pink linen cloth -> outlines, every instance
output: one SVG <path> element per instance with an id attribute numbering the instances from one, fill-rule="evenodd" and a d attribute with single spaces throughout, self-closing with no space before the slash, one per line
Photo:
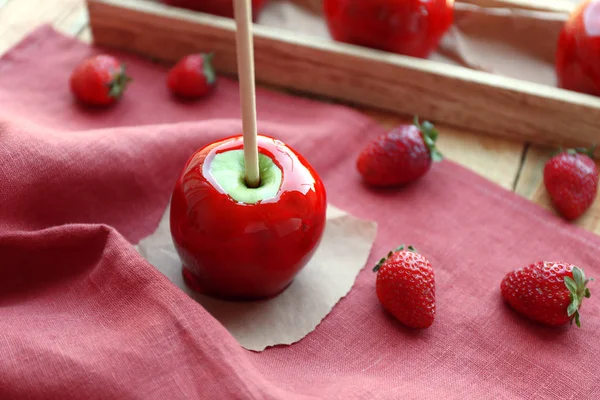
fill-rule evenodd
<path id="1" fill-rule="evenodd" d="M 259 131 L 279 137 L 303 153 L 323 177 L 331 203 L 355 215 L 378 221 L 379 233 L 370 259 L 351 292 L 312 333 L 295 345 L 270 348 L 260 354 L 244 350 L 215 319 L 144 260 L 131 246 L 155 229 L 181 167 L 194 150 L 208 142 L 240 131 L 237 83 L 222 78 L 214 95 L 197 103 L 174 102 L 165 89 L 165 68 L 131 56 L 121 55 L 134 79 L 121 103 L 106 111 L 88 111 L 74 103 L 66 85 L 73 66 L 95 50 L 42 26 L 0 60 L 0 399 L 517 399 L 600 399 L 600 304 L 597 284 L 591 283 L 592 298 L 583 303 L 581 328 L 546 328 L 519 317 L 503 304 L 498 287 L 505 272 L 538 260 L 565 260 L 582 266 L 588 275 L 600 277 L 597 255 L 600 238 L 561 221 L 552 214 L 448 161 L 437 164 L 422 181 L 402 189 L 374 191 L 361 184 L 353 163 L 364 143 L 383 131 L 375 122 L 350 109 L 260 90 L 258 94 Z M 438 314 L 433 327 L 422 331 L 408 330 L 385 314 L 376 299 L 371 265 L 401 242 L 413 244 L 432 261 L 436 274 Z"/>

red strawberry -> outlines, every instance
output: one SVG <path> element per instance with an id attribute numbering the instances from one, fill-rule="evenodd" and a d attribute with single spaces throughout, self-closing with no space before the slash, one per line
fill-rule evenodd
<path id="1" fill-rule="evenodd" d="M 359 172 L 367 183 L 374 186 L 387 186 L 405 184 L 417 180 L 426 174 L 430 168 L 433 161 L 441 161 L 442 155 L 436 150 L 435 143 L 439 134 L 432 124 L 428 122 L 419 123 L 416 117 L 413 125 L 402 125 L 380 136 L 364 148 L 358 157 L 357 166 Z"/>
<path id="2" fill-rule="evenodd" d="M 579 327 L 580 321 L 579 311 L 584 297 L 589 298 L 590 292 L 586 285 L 590 279 L 586 279 L 583 270 L 568 263 L 556 262 L 539 262 L 511 272 L 506 275 L 501 284 L 501 293 L 507 303 L 518 312 L 535 321 L 552 326 L 561 325 L 574 320 Z"/>
<path id="3" fill-rule="evenodd" d="M 115 57 L 108 55 L 101 54 L 88 58 L 78 65 L 73 71 L 70 78 L 70 85 L 72 93 L 81 101 L 86 104 L 93 105 L 104 106 L 112 104 L 122 96 L 127 85 L 132 79 L 126 74 L 124 64 L 120 63 Z"/>
<path id="4" fill-rule="evenodd" d="M 434 272 L 428 260 L 420 254 L 410 245 L 405 251 L 404 246 L 400 246 L 396 250 L 392 251 L 376 265 L 373 271 L 377 272 L 376 289 L 377 296 L 380 302 L 386 310 L 402 323 L 413 328 L 426 328 L 432 325 L 436 313 L 435 296 L 435 285 Z"/>
<path id="5" fill-rule="evenodd" d="M 214 87 L 216 83 L 216 74 L 212 64 L 213 54 L 207 54 L 201 53 L 189 55 L 181 59 L 169 72 L 167 80 L 167 86 L 174 94 L 184 98 L 199 98 L 208 94 Z"/>
<path id="6" fill-rule="evenodd" d="M 554 206 L 561 215 L 569 220 L 574 220 L 581 216 L 593 203 L 597 193 L 598 179 L 598 169 L 595 163 L 590 156 L 591 152 L 584 149 L 579 149 L 575 150 L 571 149 L 561 153 L 555 156 L 546 163 L 544 170 L 544 183 Z"/>

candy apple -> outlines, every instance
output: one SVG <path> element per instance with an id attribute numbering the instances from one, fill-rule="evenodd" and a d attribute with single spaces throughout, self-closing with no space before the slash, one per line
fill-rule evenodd
<path id="1" fill-rule="evenodd" d="M 210 296 L 233 300 L 245 300 L 267 298 L 277 295 L 290 285 L 296 275 L 308 262 L 318 247 L 324 230 L 327 204 L 325 188 L 318 174 L 300 154 L 279 140 L 258 134 L 257 138 L 260 176 L 260 185 L 254 189 L 245 184 L 245 163 L 242 136 L 229 137 L 201 148 L 187 161 L 172 194 L 170 225 L 174 243 L 183 265 L 183 275 L 189 287 Z"/>
<path id="2" fill-rule="evenodd" d="M 409 56 L 425 58 L 437 47 L 442 37 L 453 23 L 453 0 L 324 0 L 324 13 L 330 34 L 334 39 L 339 41 Z"/>
<path id="3" fill-rule="evenodd" d="M 556 72 L 559 87 L 583 93 L 600 96 L 600 0 L 585 0 L 574 10 L 562 28 L 557 45 L 556 58 Z"/>
<path id="4" fill-rule="evenodd" d="M 232 18 L 234 17 L 234 11 L 233 0 L 159 0 L 164 3 L 173 6 L 207 13 L 220 16 Z M 268 0 L 252 0 L 252 11 L 253 19 L 256 21 L 260 13 Z"/>

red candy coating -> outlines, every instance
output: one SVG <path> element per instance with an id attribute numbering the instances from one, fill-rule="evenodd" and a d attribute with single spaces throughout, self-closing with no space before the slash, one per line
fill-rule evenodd
<path id="1" fill-rule="evenodd" d="M 170 221 L 173 240 L 184 266 L 184 276 L 189 286 L 193 289 L 215 297 L 240 300 L 267 298 L 278 294 L 290 285 L 296 275 L 309 261 L 320 243 L 325 226 L 327 202 L 325 188 L 318 174 L 300 154 L 280 141 L 260 134 L 258 140 L 259 153 L 267 155 L 282 172 L 282 182 L 276 195 L 253 204 L 242 203 L 235 200 L 224 191 L 211 174 L 211 164 L 217 154 L 244 148 L 242 136 L 231 137 L 210 144 L 200 149 L 188 160 L 176 184 L 172 197 Z"/>
<path id="2" fill-rule="evenodd" d="M 334 39 L 339 41 L 410 56 L 426 58 L 437 46 L 443 35 L 453 23 L 453 0 L 324 0 L 324 14 L 330 33 Z"/>
<path id="3" fill-rule="evenodd" d="M 556 54 L 556 73 L 559 87 L 587 94 L 600 96 L 600 0 L 586 0 L 579 5 L 570 16 L 568 20 L 563 27 L 559 37 Z"/>

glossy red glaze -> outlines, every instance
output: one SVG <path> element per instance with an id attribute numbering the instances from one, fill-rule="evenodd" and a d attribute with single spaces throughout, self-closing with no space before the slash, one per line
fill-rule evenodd
<path id="1" fill-rule="evenodd" d="M 453 0 L 324 0 L 324 13 L 330 33 L 335 40 L 400 54 L 425 58 L 437 47 L 442 37 L 452 24 L 453 20 Z"/>
<path id="2" fill-rule="evenodd" d="M 556 56 L 556 70 L 558 86 L 562 88 L 593 95 L 600 96 L 600 0 L 586 0 L 578 6 L 570 16 L 561 31 L 558 42 Z"/>
<path id="3" fill-rule="evenodd" d="M 164 3 L 173 6 L 207 13 L 220 16 L 232 18 L 234 17 L 234 13 L 233 0 L 159 0 Z M 262 10 L 268 1 L 269 0 L 252 0 L 252 9 L 253 19 L 256 21 Z"/>
<path id="4" fill-rule="evenodd" d="M 231 198 L 212 177 L 210 170 L 212 160 L 217 153 L 243 149 L 242 136 L 227 138 L 201 148 L 187 162 L 176 184 L 172 197 L 170 221 L 173 240 L 183 264 L 186 281 L 192 289 L 215 297 L 241 300 L 267 298 L 276 295 L 285 289 L 311 258 L 319 244 L 325 227 L 327 201 L 325 188 L 319 176 L 302 156 L 282 142 L 259 134 L 258 139 L 259 152 L 270 157 L 283 173 L 282 183 L 276 196 L 253 204 L 240 203 Z"/>

